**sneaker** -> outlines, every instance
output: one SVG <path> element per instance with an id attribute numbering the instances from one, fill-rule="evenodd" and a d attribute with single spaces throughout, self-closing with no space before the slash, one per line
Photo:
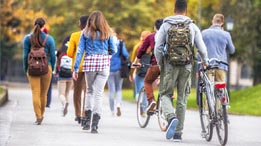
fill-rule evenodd
<path id="1" fill-rule="evenodd" d="M 117 107 L 117 113 L 116 114 L 117 116 L 121 116 L 121 112 L 120 107 Z"/>
<path id="2" fill-rule="evenodd" d="M 70 103 L 66 103 L 63 110 L 63 116 L 67 116 L 66 115 L 68 111 L 68 104 Z"/>
<path id="3" fill-rule="evenodd" d="M 181 134 L 175 133 L 173 137 L 173 139 L 175 142 L 179 142 L 183 139 L 182 138 Z"/>
<path id="4" fill-rule="evenodd" d="M 173 138 L 174 136 L 175 131 L 179 121 L 178 120 L 177 118 L 173 118 L 169 124 L 168 123 L 168 128 L 166 134 L 166 138 L 169 139 Z"/>
<path id="5" fill-rule="evenodd" d="M 147 108 L 147 112 L 149 113 L 153 113 L 156 106 L 156 102 L 154 101 L 152 101 Z"/>

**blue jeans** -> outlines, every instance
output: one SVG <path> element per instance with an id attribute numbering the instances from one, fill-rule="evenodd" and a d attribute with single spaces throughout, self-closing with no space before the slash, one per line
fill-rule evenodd
<path id="1" fill-rule="evenodd" d="M 50 84 L 47 95 L 47 100 L 46 107 L 50 107 L 52 96 L 52 86 L 53 74 L 51 79 Z"/>
<path id="2" fill-rule="evenodd" d="M 111 112 L 114 112 L 114 98 L 116 94 L 116 106 L 119 107 L 121 106 L 122 98 L 122 87 L 123 79 L 121 78 L 120 71 L 115 71 L 117 72 L 110 72 L 110 74 L 108 80 L 109 99 L 110 107 Z"/>
<path id="3" fill-rule="evenodd" d="M 144 88 L 144 77 L 141 77 L 136 74 L 134 79 L 135 87 L 135 98 L 137 102 L 138 98 L 138 95 L 140 91 L 142 88 L 143 86 Z"/>

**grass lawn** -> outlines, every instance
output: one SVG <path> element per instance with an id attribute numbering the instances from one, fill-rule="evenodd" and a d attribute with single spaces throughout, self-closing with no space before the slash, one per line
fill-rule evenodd
<path id="1" fill-rule="evenodd" d="M 231 107 L 229 110 L 230 113 L 239 114 L 244 114 L 257 116 L 261 116 L 261 84 L 256 86 L 237 91 L 233 91 L 229 94 L 231 94 L 230 103 Z"/>
<path id="2" fill-rule="evenodd" d="M 0 85 L 0 96 L 2 94 L 4 90 L 3 89 Z"/>
<path id="3" fill-rule="evenodd" d="M 235 114 L 246 115 L 261 116 L 261 85 L 259 85 L 253 87 L 237 91 L 231 91 L 230 104 L 231 108 L 227 111 L 230 113 Z M 191 93 L 188 98 L 187 108 L 189 109 L 193 109 L 197 110 L 198 108 L 197 104 L 196 103 L 196 92 L 194 88 L 193 90 L 192 88 Z M 123 99 L 128 101 L 135 102 L 133 90 L 131 89 L 125 89 L 122 91 L 123 97 Z M 155 91 L 155 97 L 157 97 L 157 95 L 158 91 Z M 176 93 L 174 94 L 175 98 L 177 96 Z M 174 102 L 176 101 L 175 99 Z"/>

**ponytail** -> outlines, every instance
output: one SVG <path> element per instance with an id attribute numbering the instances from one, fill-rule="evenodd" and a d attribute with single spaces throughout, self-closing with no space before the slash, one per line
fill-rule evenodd
<path id="1" fill-rule="evenodd" d="M 41 41 L 41 29 L 45 24 L 45 22 L 43 18 L 37 18 L 35 21 L 34 25 L 33 34 L 31 36 L 31 45 L 35 48 L 39 48 L 43 47 L 43 45 Z"/>

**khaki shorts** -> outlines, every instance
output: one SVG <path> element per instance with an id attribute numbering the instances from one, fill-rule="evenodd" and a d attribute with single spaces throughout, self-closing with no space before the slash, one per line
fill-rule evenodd
<path id="1" fill-rule="evenodd" d="M 215 72 L 215 77 L 214 78 L 216 82 L 226 82 L 226 71 L 224 70 L 218 69 L 213 70 L 215 71 L 214 74 Z M 209 70 L 207 73 L 209 78 L 212 79 L 212 70 Z"/>

